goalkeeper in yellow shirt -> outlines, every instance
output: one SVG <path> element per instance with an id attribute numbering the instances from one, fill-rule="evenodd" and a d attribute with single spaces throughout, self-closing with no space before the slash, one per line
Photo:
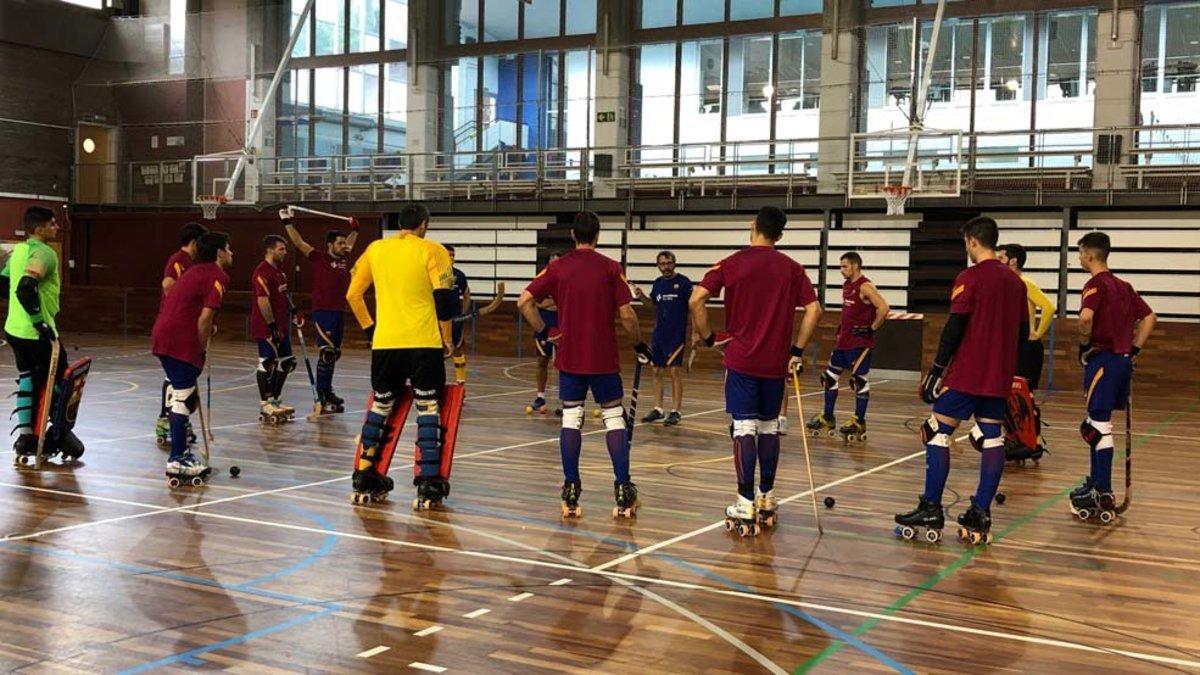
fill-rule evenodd
<path id="1" fill-rule="evenodd" d="M 1027 380 L 1031 390 L 1037 390 L 1044 361 L 1044 348 L 1041 341 L 1052 325 L 1056 310 L 1055 305 L 1023 270 L 1027 260 L 1027 253 L 1024 247 L 1019 244 L 1006 244 L 999 247 L 998 258 L 1017 273 L 1026 286 L 1030 333 L 1020 346 L 1018 351 L 1017 374 Z"/>

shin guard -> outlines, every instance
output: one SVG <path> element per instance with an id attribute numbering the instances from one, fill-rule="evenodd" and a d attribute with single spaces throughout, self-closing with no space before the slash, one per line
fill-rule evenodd
<path id="1" fill-rule="evenodd" d="M 21 372 L 17 380 L 18 386 L 16 394 L 16 403 L 12 416 L 16 416 L 16 426 L 14 430 L 18 435 L 34 434 L 33 424 L 34 410 L 36 406 L 36 398 L 33 379 L 31 372 Z"/>
<path id="2" fill-rule="evenodd" d="M 354 465 L 355 471 L 372 469 L 381 477 L 386 476 L 401 432 L 413 403 L 412 389 L 406 387 L 400 394 L 398 398 L 394 395 L 377 398 L 375 392 L 370 395 L 364 421 L 355 454 Z"/>
<path id="3" fill-rule="evenodd" d="M 581 453 L 582 438 L 581 429 L 583 424 L 584 410 L 582 404 L 576 404 L 563 407 L 560 436 L 560 451 L 565 481 L 571 482 L 580 482 L 579 461 Z"/>
<path id="4" fill-rule="evenodd" d="M 760 420 L 758 428 L 757 449 L 759 463 L 760 479 L 759 490 L 764 493 L 770 492 L 773 488 L 780 454 L 780 439 L 778 434 L 779 426 L 778 417 L 770 420 Z"/>
<path id="5" fill-rule="evenodd" d="M 733 421 L 733 430 L 734 462 L 739 494 L 749 500 L 753 500 L 755 496 L 754 489 L 755 467 L 758 453 L 757 438 L 759 423 L 756 419 Z"/>

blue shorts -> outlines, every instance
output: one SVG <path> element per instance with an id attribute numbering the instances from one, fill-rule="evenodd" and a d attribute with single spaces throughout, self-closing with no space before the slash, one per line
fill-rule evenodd
<path id="1" fill-rule="evenodd" d="M 735 420 L 746 420 L 750 419 L 769 420 L 777 418 L 780 412 L 785 389 L 786 378 L 761 378 L 741 374 L 727 368 L 725 375 L 725 388 L 726 410 Z"/>
<path id="2" fill-rule="evenodd" d="M 974 416 L 977 422 L 981 419 L 1003 421 L 1007 410 L 1007 399 L 1002 397 L 991 397 L 979 396 L 963 393 L 952 389 L 948 389 L 938 397 L 933 406 L 933 412 L 943 416 L 963 421 Z"/>
<path id="3" fill-rule="evenodd" d="M 835 349 L 831 354 L 829 365 L 843 372 L 849 371 L 849 374 L 864 377 L 870 371 L 873 354 L 873 349 L 864 347 L 846 349 Z"/>
<path id="4" fill-rule="evenodd" d="M 317 339 L 315 344 L 319 347 L 329 346 L 340 348 L 344 334 L 344 312 L 333 310 L 316 310 L 311 313 Z"/>
<path id="5" fill-rule="evenodd" d="M 292 348 L 290 338 L 290 334 L 284 334 L 282 341 L 279 345 L 273 345 L 268 339 L 258 339 L 257 343 L 259 356 L 261 360 L 266 360 L 282 358 L 292 356 Z"/>
<path id="6" fill-rule="evenodd" d="M 200 369 L 190 363 L 167 356 L 159 356 L 166 378 L 170 381 L 172 388 L 179 390 L 196 387 Z"/>
<path id="7" fill-rule="evenodd" d="M 623 397 L 623 385 L 620 373 L 585 375 L 578 375 L 560 371 L 559 376 L 559 400 L 565 402 L 585 401 L 589 388 L 596 403 L 602 404 L 614 401 L 620 401 Z"/>
<path id="8" fill-rule="evenodd" d="M 1108 351 L 1095 353 L 1089 358 L 1084 370 L 1084 384 L 1086 395 L 1086 410 L 1091 411 L 1109 412 L 1115 410 L 1124 410 L 1128 399 L 1130 382 L 1132 375 L 1132 361 L 1129 356 Z"/>
<path id="9" fill-rule="evenodd" d="M 683 363 L 684 345 L 683 340 L 672 341 L 664 340 L 660 341 L 652 339 L 651 346 L 652 355 L 651 360 L 652 365 L 659 368 L 679 366 Z"/>

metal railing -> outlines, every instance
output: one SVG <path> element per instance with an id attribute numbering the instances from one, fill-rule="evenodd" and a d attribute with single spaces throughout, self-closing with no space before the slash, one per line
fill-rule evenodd
<path id="1" fill-rule="evenodd" d="M 843 137 L 603 148 L 524 149 L 505 147 L 484 151 L 256 158 L 243 190 L 249 202 L 318 201 L 387 201 L 413 198 L 459 200 L 542 199 L 579 200 L 597 196 L 692 196 L 754 194 L 798 195 L 847 193 L 851 172 L 879 170 L 872 162 L 890 161 L 888 153 L 871 152 Z M 1039 196 L 1055 193 L 1143 194 L 1162 196 L 1164 203 L 1186 202 L 1200 184 L 1200 125 L 1153 126 L 963 133 L 962 195 L 1026 190 Z M 194 203 L 193 177 L 197 164 L 187 160 L 76 165 L 73 177 L 77 203 L 180 205 Z M 946 150 L 922 145 L 917 160 L 931 162 Z M 1098 155 L 1102 137 L 1119 137 L 1118 151 Z M 222 177 L 200 176 L 196 190 L 208 190 L 207 182 L 221 185 Z M 871 158 L 859 167 L 854 160 L 859 156 Z"/>

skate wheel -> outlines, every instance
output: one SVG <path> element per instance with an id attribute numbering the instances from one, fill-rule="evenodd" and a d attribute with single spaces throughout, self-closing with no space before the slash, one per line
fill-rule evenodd
<path id="1" fill-rule="evenodd" d="M 735 525 L 734 522 L 727 518 L 725 521 L 725 528 L 727 532 L 733 530 Z"/>
<path id="2" fill-rule="evenodd" d="M 827 433 L 828 437 L 833 438 L 837 435 L 837 434 L 836 430 L 830 429 Z"/>
<path id="3" fill-rule="evenodd" d="M 915 535 L 915 530 L 910 526 L 898 526 L 896 529 L 896 533 L 901 537 L 906 540 L 912 540 Z"/>
<path id="4" fill-rule="evenodd" d="M 1104 524 L 1109 524 L 1114 520 L 1115 516 L 1114 512 L 1110 511 L 1101 511 L 1099 514 L 1100 521 Z"/>
<path id="5" fill-rule="evenodd" d="M 865 432 L 858 435 L 858 441 L 861 442 L 865 442 L 867 439 L 867 435 Z"/>
<path id="6" fill-rule="evenodd" d="M 764 517 L 762 521 L 762 526 L 769 528 L 774 528 L 777 522 L 777 517 L 775 514 L 771 514 L 771 515 Z"/>
<path id="7" fill-rule="evenodd" d="M 181 486 L 180 480 L 176 477 L 168 477 L 168 486 L 171 488 L 177 488 Z"/>
<path id="8" fill-rule="evenodd" d="M 1077 511 L 1076 510 L 1076 514 L 1080 520 L 1085 521 L 1089 519 L 1091 515 L 1091 513 L 1088 509 L 1084 508 Z"/>
<path id="9" fill-rule="evenodd" d="M 930 529 L 925 531 L 924 537 L 927 542 L 932 543 L 937 543 L 941 538 L 941 532 L 937 530 Z"/>
<path id="10" fill-rule="evenodd" d="M 205 483 L 205 479 L 200 476 L 195 476 L 190 479 L 190 484 L 195 487 L 203 486 Z"/>
<path id="11" fill-rule="evenodd" d="M 161 438 L 156 438 L 156 445 L 161 448 L 169 446 L 169 440 Z"/>
<path id="12" fill-rule="evenodd" d="M 539 409 L 539 413 L 542 415 L 547 415 L 549 411 L 547 407 L 543 406 L 543 407 Z"/>
<path id="13" fill-rule="evenodd" d="M 852 443 L 858 442 L 859 438 L 859 436 L 855 434 L 851 434 L 846 437 L 847 442 Z"/>

